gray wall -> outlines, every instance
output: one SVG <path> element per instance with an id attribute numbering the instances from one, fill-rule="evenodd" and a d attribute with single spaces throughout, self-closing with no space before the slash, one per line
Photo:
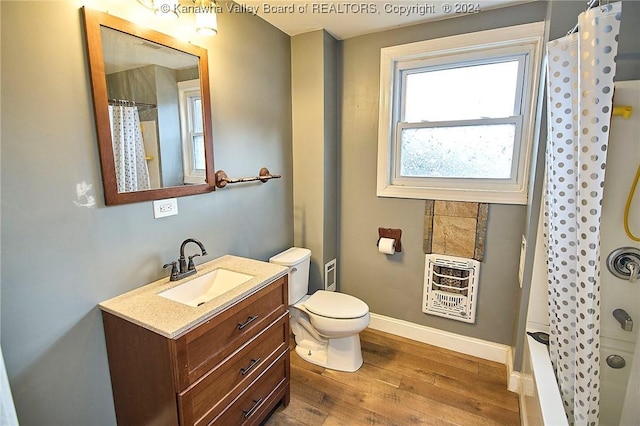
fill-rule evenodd
<path id="1" fill-rule="evenodd" d="M 325 88 L 324 101 L 324 149 L 325 153 L 324 170 L 325 181 L 324 210 L 325 219 L 324 224 L 323 283 L 324 281 L 324 265 L 330 261 L 337 258 L 339 234 L 338 227 L 338 183 L 339 179 L 338 168 L 338 116 L 339 112 L 338 87 L 339 77 L 338 68 L 339 42 L 324 30 L 323 35 L 324 71 Z"/>
<path id="2" fill-rule="evenodd" d="M 384 47 L 470 32 L 545 20 L 546 4 L 537 2 L 458 18 L 440 21 L 347 39 L 343 41 L 340 192 L 340 287 L 342 291 L 356 296 L 368 303 L 372 312 L 460 334 L 511 345 L 519 300 L 518 266 L 520 239 L 525 228 L 526 206 L 490 205 L 485 256 L 481 270 L 476 324 L 467 324 L 421 313 L 421 306 L 425 257 L 422 248 L 424 201 L 403 199 L 380 198 L 376 196 L 376 175 L 380 50 Z M 377 227 L 402 228 L 402 252 L 390 257 L 377 253 Z"/>
<path id="3" fill-rule="evenodd" d="M 165 67 L 155 66 L 155 78 L 157 102 L 159 150 L 161 177 L 162 186 L 166 187 L 173 186 L 179 186 L 184 184 L 183 147 L 181 137 L 181 130 L 175 117 L 180 117 L 179 104 L 179 97 L 177 87 L 177 73 L 173 70 Z"/>
<path id="4" fill-rule="evenodd" d="M 324 264 L 337 257 L 337 242 L 338 238 L 337 221 L 337 88 L 337 60 L 338 42 L 323 29 L 292 37 L 292 98 L 294 185 L 294 238 L 296 246 L 309 248 L 312 253 L 310 269 L 309 288 L 310 292 L 324 288 Z"/>
<path id="5" fill-rule="evenodd" d="M 78 2 L 1 2 L 1 121 L 2 152 L 1 175 L 2 256 L 1 295 L 2 346 L 21 425 L 111 425 L 115 422 L 101 318 L 96 303 L 168 275 L 161 265 L 177 258 L 179 245 L 187 236 L 201 239 L 210 253 L 202 262 L 229 253 L 263 260 L 293 244 L 290 57 L 290 38 L 249 13 L 219 15 L 219 35 L 195 40 L 209 51 L 215 161 L 216 169 L 224 169 L 231 177 L 254 176 L 263 165 L 284 178 L 264 184 L 235 185 L 210 194 L 179 198 L 179 216 L 153 220 L 151 202 L 104 207 L 83 32 Z M 92 208 L 77 206 L 76 185 L 82 181 L 92 185 L 97 205 Z"/>

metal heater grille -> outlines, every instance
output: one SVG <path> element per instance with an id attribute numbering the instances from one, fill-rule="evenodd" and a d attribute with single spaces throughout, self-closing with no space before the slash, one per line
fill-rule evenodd
<path id="1" fill-rule="evenodd" d="M 469 323 L 475 322 L 477 298 L 478 279 L 480 264 L 477 260 L 434 254 L 426 255 L 422 311 L 426 313 Z"/>

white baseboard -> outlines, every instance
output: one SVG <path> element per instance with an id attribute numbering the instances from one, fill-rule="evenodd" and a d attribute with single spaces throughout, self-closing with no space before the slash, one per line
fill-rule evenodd
<path id="1" fill-rule="evenodd" d="M 519 402 L 520 410 L 521 426 L 543 426 L 543 422 L 536 413 L 529 412 L 529 405 L 526 399 L 534 395 L 534 386 L 533 379 L 531 375 L 518 372 L 513 372 L 512 375 L 517 373 L 519 382 L 518 384 Z"/>
<path id="2" fill-rule="evenodd" d="M 482 340 L 453 333 L 373 313 L 370 314 L 371 319 L 369 327 L 376 330 L 382 331 L 443 348 L 507 365 L 508 369 L 508 378 L 512 373 L 512 351 L 510 346 Z"/>
<path id="3" fill-rule="evenodd" d="M 517 393 L 523 396 L 533 396 L 533 380 L 531 375 L 522 373 L 517 371 L 511 371 L 510 376 L 509 374 L 508 389 L 509 391 Z"/>
<path id="4" fill-rule="evenodd" d="M 508 377 L 508 385 L 507 387 L 509 391 L 520 394 L 522 390 L 522 376 L 520 372 L 516 371 L 511 371 Z"/>

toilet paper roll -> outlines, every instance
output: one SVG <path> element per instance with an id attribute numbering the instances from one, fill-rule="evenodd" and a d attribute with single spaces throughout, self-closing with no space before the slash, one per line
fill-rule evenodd
<path id="1" fill-rule="evenodd" d="M 394 244 L 395 244 L 395 240 L 391 238 L 380 238 L 378 246 L 379 250 L 379 252 L 384 254 L 391 255 L 395 253 L 395 249 Z"/>

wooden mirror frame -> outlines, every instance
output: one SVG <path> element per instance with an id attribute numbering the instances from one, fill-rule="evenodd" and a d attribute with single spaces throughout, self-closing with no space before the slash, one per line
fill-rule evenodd
<path id="1" fill-rule="evenodd" d="M 215 190 L 215 178 L 213 156 L 213 144 L 211 132 L 211 110 L 207 50 L 156 31 L 140 27 L 133 23 L 111 15 L 83 7 L 84 21 L 95 118 L 105 200 L 105 205 L 115 205 L 207 193 Z M 199 72 L 203 110 L 204 141 L 206 169 L 205 176 L 205 183 L 128 192 L 118 192 L 115 171 L 115 165 L 108 107 L 108 99 L 101 31 L 102 26 L 125 33 L 193 55 L 199 58 Z"/>

